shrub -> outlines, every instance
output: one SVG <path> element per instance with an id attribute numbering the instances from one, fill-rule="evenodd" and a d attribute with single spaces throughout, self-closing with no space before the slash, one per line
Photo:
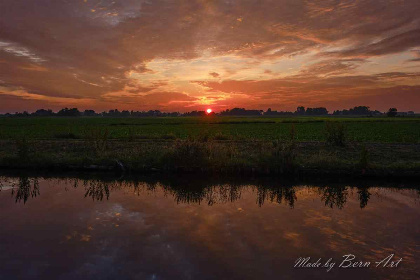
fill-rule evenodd
<path id="1" fill-rule="evenodd" d="M 166 164 L 172 167 L 190 168 L 194 168 L 203 167 L 208 165 L 210 151 L 208 143 L 204 143 L 194 139 L 190 138 L 186 140 L 179 140 L 175 141 L 172 148 L 168 153 L 166 159 Z"/>
<path id="2" fill-rule="evenodd" d="M 368 167 L 369 163 L 369 151 L 365 148 L 367 147 L 363 146 L 362 147 L 360 155 L 359 166 L 364 169 Z"/>
<path id="3" fill-rule="evenodd" d="M 109 130 L 106 128 L 107 129 L 96 128 L 92 128 L 85 131 L 85 137 L 86 139 L 97 155 L 99 155 L 106 151 L 108 147 Z"/>
<path id="4" fill-rule="evenodd" d="M 346 141 L 346 130 L 344 124 L 340 122 L 332 122 L 328 121 L 327 120 L 325 129 L 326 139 L 327 143 L 334 146 L 344 146 Z"/>
<path id="5" fill-rule="evenodd" d="M 296 167 L 296 163 L 297 153 L 296 146 L 294 141 L 287 142 L 273 141 L 273 148 L 272 153 L 273 159 L 272 163 L 273 163 L 275 168 L 281 173 L 290 173 L 294 171 Z"/>
<path id="6" fill-rule="evenodd" d="M 28 160 L 30 156 L 30 149 L 29 144 L 25 137 L 24 137 L 20 139 L 16 139 L 15 142 L 17 149 L 18 160 Z"/>

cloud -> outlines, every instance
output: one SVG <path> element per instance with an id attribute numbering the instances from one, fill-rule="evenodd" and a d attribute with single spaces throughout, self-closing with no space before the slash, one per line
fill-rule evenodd
<path id="1" fill-rule="evenodd" d="M 420 45 L 420 29 L 416 29 L 400 34 L 390 37 L 384 39 L 376 43 L 361 46 L 351 49 L 333 52 L 327 52 L 323 55 L 334 55 L 348 57 L 367 57 L 376 56 L 395 53 L 401 52 Z"/>
<path id="2" fill-rule="evenodd" d="M 161 109 L 178 110 L 186 106 L 192 106 L 197 99 L 188 95 L 183 93 L 177 92 L 157 92 L 149 93 L 141 95 L 136 93 L 128 93 L 123 91 L 121 92 L 114 92 L 106 94 L 102 97 L 103 101 L 121 105 L 121 104 L 129 106 L 125 108 L 128 108 L 142 110 L 154 108 L 155 109 Z"/>
<path id="3" fill-rule="evenodd" d="M 411 52 L 411 54 L 416 58 L 409 59 L 408 62 L 419 62 L 420 60 L 420 50 L 418 49 L 413 49 Z"/>
<path id="4" fill-rule="evenodd" d="M 53 98 L 91 99 L 104 106 L 104 96 L 125 92 L 131 98 L 120 96 L 119 104 L 124 107 L 124 100 L 132 101 L 131 94 L 158 94 L 147 103 L 150 109 L 167 101 L 167 95 L 158 92 L 181 92 L 198 100 L 186 100 L 184 95 L 172 95 L 180 103 L 200 105 L 199 100 L 207 101 L 208 91 L 197 86 L 208 83 L 207 79 L 231 79 L 222 82 L 224 95 L 218 99 L 220 106 L 227 106 L 229 100 L 239 100 L 238 94 L 264 94 L 264 98 L 281 94 L 294 98 L 297 90 L 314 93 L 312 99 L 329 97 L 332 88 L 342 95 L 353 81 L 368 86 L 387 87 L 390 80 L 373 75 L 391 71 L 402 72 L 401 66 L 404 61 L 416 62 L 420 58 L 410 56 L 410 51 L 418 51 L 420 44 L 419 0 L 364 1 L 302 0 L 260 0 L 238 1 L 114 0 L 65 1 L 41 0 L 2 0 L 0 4 L 0 77 L 10 92 L 17 88 L 26 92 Z M 378 56 L 383 60 L 369 78 L 363 67 Z M 399 81 L 406 80 L 408 87 L 415 84 L 411 79 L 401 77 Z M 210 84 L 205 88 L 217 91 L 220 85 Z M 167 71 L 168 66 L 184 65 L 177 70 Z M 248 99 L 249 107 L 259 105 L 252 99 Z M 319 81 L 313 76 L 332 79 Z M 203 77 L 193 78 L 199 72 Z M 250 89 L 241 89 L 245 83 Z M 166 83 L 157 87 L 162 80 Z M 184 81 L 191 80 L 192 85 Z"/>
<path id="5" fill-rule="evenodd" d="M 44 59 L 38 56 L 37 55 L 26 48 L 13 43 L 0 41 L 0 51 L 4 51 L 4 52 L 12 54 L 18 57 L 23 57 L 33 62 L 38 63 L 45 61 Z"/>
<path id="6" fill-rule="evenodd" d="M 272 108 L 286 110 L 294 110 L 298 105 L 311 106 L 332 106 L 331 109 L 339 109 L 341 104 L 356 106 L 358 102 L 368 102 L 371 107 L 385 110 L 388 104 L 400 104 L 401 108 L 409 109 L 410 104 L 416 104 L 418 99 L 415 94 L 419 87 L 420 72 L 412 73 L 392 72 L 370 75 L 336 76 L 330 76 L 320 77 L 316 75 L 311 76 L 307 75 L 298 75 L 286 78 L 265 80 L 228 80 L 219 82 L 211 81 L 199 81 L 198 84 L 206 88 L 211 93 L 224 93 L 229 94 L 229 99 L 241 102 L 245 100 L 252 101 L 250 104 L 257 108 L 265 108 L 262 106 L 268 106 Z M 374 100 L 378 101 L 375 107 Z M 400 101 L 396 102 L 399 96 Z M 224 100 L 221 102 L 228 102 Z"/>
<path id="7" fill-rule="evenodd" d="M 347 74 L 351 73 L 355 69 L 362 63 L 366 62 L 361 59 L 346 59 L 348 60 L 342 59 L 344 60 L 326 60 L 312 64 L 302 69 L 300 74 L 303 75 L 334 75 L 346 73 Z"/>
<path id="8" fill-rule="evenodd" d="M 215 72 L 211 72 L 208 74 L 214 78 L 216 78 L 220 77 L 220 74 L 219 74 Z"/>

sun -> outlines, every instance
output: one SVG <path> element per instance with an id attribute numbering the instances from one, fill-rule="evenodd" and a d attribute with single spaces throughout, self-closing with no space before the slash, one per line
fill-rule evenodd
<path id="1" fill-rule="evenodd" d="M 212 108 L 211 110 L 210 108 L 206 110 L 207 114 L 213 113 L 212 112 Z"/>

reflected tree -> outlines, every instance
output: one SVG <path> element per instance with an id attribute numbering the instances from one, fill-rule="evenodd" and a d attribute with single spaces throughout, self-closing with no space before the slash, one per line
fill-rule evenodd
<path id="1" fill-rule="evenodd" d="M 300 188 L 295 186 L 293 182 L 285 183 L 283 180 L 281 187 L 276 183 L 270 181 L 252 185 L 247 185 L 240 181 L 218 184 L 219 180 L 209 181 L 202 180 L 196 181 L 188 181 L 186 180 L 165 182 L 165 178 L 160 180 L 147 178 L 143 180 L 119 178 L 120 179 L 101 178 L 99 179 L 58 179 L 57 185 L 64 185 L 66 191 L 73 189 L 81 188 L 85 190 L 84 197 L 88 197 L 98 201 L 109 200 L 112 191 L 121 190 L 125 192 L 132 193 L 139 196 L 145 194 L 158 191 L 171 196 L 179 204 L 185 203 L 190 204 L 197 204 L 206 203 L 210 206 L 220 203 L 230 203 L 241 199 L 242 193 L 249 189 L 256 191 L 256 204 L 261 208 L 266 201 L 273 202 L 280 204 L 285 204 L 293 209 L 297 199 L 296 191 Z M 340 185 L 331 185 L 319 187 L 309 187 L 319 194 L 321 200 L 327 207 L 334 208 L 343 209 L 347 201 L 349 193 L 355 194 L 357 189 L 357 196 L 362 209 L 366 207 L 371 197 L 370 185 L 363 185 L 355 187 Z M 34 198 L 40 195 L 40 189 L 38 179 L 25 176 L 11 178 L 7 177 L 0 177 L 0 190 L 6 186 L 8 190 L 11 189 L 12 195 L 16 202 L 22 202 L 26 203 L 29 198 Z M 414 196 L 420 196 L 420 192 L 417 186 L 411 186 Z"/>
<path id="2" fill-rule="evenodd" d="M 323 186 L 325 187 L 320 187 L 319 190 L 321 196 L 321 200 L 325 203 L 325 205 L 331 208 L 337 207 L 338 209 L 342 209 L 346 203 L 348 195 L 348 192 L 347 187 L 339 186 Z"/>
<path id="3" fill-rule="evenodd" d="M 94 200 L 101 201 L 104 199 L 109 200 L 111 192 L 117 190 L 126 190 L 132 192 L 137 195 L 139 195 L 144 191 L 148 192 L 152 192 L 156 190 L 157 184 L 149 184 L 145 182 L 134 181 L 116 180 L 104 181 L 106 180 L 84 180 L 83 185 L 86 191 L 84 197 L 90 197 Z M 77 189 L 77 183 L 73 186 Z"/>
<path id="4" fill-rule="evenodd" d="M 366 207 L 370 198 L 371 194 L 368 187 L 358 187 L 358 192 L 357 190 L 359 200 L 360 202 L 360 208 L 362 209 Z"/>
<path id="5" fill-rule="evenodd" d="M 17 186 L 13 185 L 12 191 L 11 193 L 12 197 L 15 197 L 15 202 L 19 202 L 23 201 L 25 205 L 27 201 L 31 196 L 33 198 L 39 195 L 40 195 L 39 181 L 36 178 L 20 177 Z"/>
<path id="6" fill-rule="evenodd" d="M 86 190 L 85 197 L 91 197 L 93 201 L 94 200 L 102 201 L 105 196 L 108 201 L 110 194 L 110 188 L 108 183 L 103 181 L 95 180 L 91 180 L 87 186 L 85 188 Z"/>
<path id="7" fill-rule="evenodd" d="M 257 204 L 261 207 L 267 199 L 272 202 L 277 202 L 275 203 L 281 204 L 284 202 L 288 204 L 290 208 L 294 208 L 295 201 L 297 200 L 296 192 L 294 187 L 290 186 L 274 187 L 267 188 L 267 187 L 260 186 L 258 187 L 257 188 Z"/>

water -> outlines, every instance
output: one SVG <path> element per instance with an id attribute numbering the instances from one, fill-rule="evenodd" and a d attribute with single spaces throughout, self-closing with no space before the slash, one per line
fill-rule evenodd
<path id="1" fill-rule="evenodd" d="M 270 279 L 419 279 L 420 233 L 420 192 L 417 185 L 367 182 L 349 183 L 307 183 L 239 181 L 216 179 L 191 178 L 183 176 L 177 179 L 142 178 L 137 180 L 104 178 L 95 179 L 14 177 L 1 177 L 0 208 L 0 279 Z M 323 267 L 329 258 L 337 264 L 327 272 L 327 268 L 294 268 L 299 257 L 311 257 L 311 263 L 321 258 L 319 264 Z M 338 267 L 346 254 L 353 254 L 359 261 L 372 263 L 364 269 Z M 396 267 L 376 267 L 376 263 L 392 254 Z"/>

